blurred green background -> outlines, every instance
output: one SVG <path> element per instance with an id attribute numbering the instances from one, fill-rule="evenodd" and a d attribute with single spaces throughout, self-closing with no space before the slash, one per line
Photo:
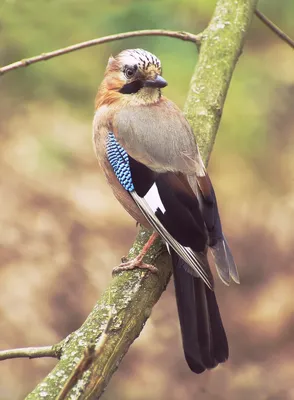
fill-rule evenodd
<path id="1" fill-rule="evenodd" d="M 194 45 L 176 39 L 154 37 L 131 39 L 91 48 L 12 72 L 0 78 L 0 349 L 56 343 L 81 324 L 111 279 L 111 270 L 127 252 L 136 232 L 135 224 L 115 200 L 100 171 L 92 149 L 91 130 L 94 97 L 109 56 L 125 48 L 141 47 L 153 52 L 162 60 L 164 76 L 170 83 L 164 93 L 182 107 L 186 97 L 190 79 L 197 57 Z M 216 290 L 230 344 L 230 360 L 213 371 L 197 376 L 190 372 L 183 357 L 172 284 L 167 290 L 155 308 L 143 332 L 126 356 L 103 396 L 105 400 L 189 399 L 218 400 L 275 400 L 294 399 L 294 342 L 293 257 L 294 189 L 293 131 L 294 119 L 294 53 L 255 18 L 231 84 L 219 132 L 209 168 L 219 201 L 224 228 L 239 266 L 242 284 L 225 287 L 218 281 Z M 213 0 L 110 1 L 106 2 L 90 0 L 0 0 L 0 65 L 96 37 L 135 29 L 162 28 L 199 32 L 207 25 L 215 5 Z M 54 365 L 55 360 L 42 359 L 38 360 L 13 360 L 0 363 L 0 400 L 22 400 Z M 260 9 L 293 37 L 294 0 L 263 1 L 258 4 Z"/>

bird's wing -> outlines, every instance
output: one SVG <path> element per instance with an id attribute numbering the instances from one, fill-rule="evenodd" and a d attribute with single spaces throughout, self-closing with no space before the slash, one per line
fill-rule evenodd
<path id="1" fill-rule="evenodd" d="M 196 191 L 201 211 L 208 233 L 209 240 L 208 242 L 218 274 L 223 282 L 228 285 L 230 283 L 231 277 L 236 283 L 240 283 L 238 271 L 228 244 L 223 234 L 215 193 L 209 177 L 207 173 L 203 177 L 191 176 L 188 177 L 188 181 L 192 188 Z"/>
<path id="2" fill-rule="evenodd" d="M 189 266 L 189 271 L 195 275 L 202 278 L 209 288 L 213 288 L 213 278 L 209 266 L 206 255 L 207 232 L 199 207 L 197 198 L 191 189 L 189 191 L 178 175 L 172 172 L 160 173 L 155 172 L 143 164 L 130 157 L 123 147 L 117 141 L 113 133 L 109 133 L 106 149 L 108 159 L 117 177 L 124 189 L 128 191 L 145 217 L 152 226 L 161 236 Z"/>
<path id="3" fill-rule="evenodd" d="M 197 174 L 197 176 L 203 176 L 205 168 L 201 159 L 192 129 L 182 113 L 171 101 L 163 98 L 158 104 L 136 106 L 136 108 L 129 106 L 123 108 L 115 114 L 113 121 L 113 131 L 118 141 L 130 156 L 148 166 L 153 170 L 161 172 L 172 171 L 181 172 L 185 174 Z"/>
<path id="4" fill-rule="evenodd" d="M 187 121 L 179 109 L 170 101 L 164 98 L 158 104 L 137 106 L 135 111 L 129 107 L 124 108 L 116 114 L 113 123 L 114 133 L 117 140 L 131 157 L 146 166 L 151 170 L 161 173 L 172 172 L 179 172 L 188 178 L 188 184 L 192 189 L 198 200 L 202 216 L 208 232 L 208 241 L 218 273 L 224 283 L 229 284 L 231 279 L 239 282 L 238 273 L 231 252 L 223 235 L 214 191 L 198 150 L 193 132 Z M 177 186 L 175 177 L 172 185 Z"/>

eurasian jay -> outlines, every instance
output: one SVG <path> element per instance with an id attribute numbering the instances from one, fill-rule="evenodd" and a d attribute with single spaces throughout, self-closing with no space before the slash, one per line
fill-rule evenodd
<path id="1" fill-rule="evenodd" d="M 93 140 L 97 157 L 116 198 L 137 222 L 156 231 L 165 242 L 172 258 L 175 289 L 185 357 L 191 370 L 197 373 L 213 368 L 228 358 L 228 345 L 214 291 L 213 278 L 207 258 L 207 249 L 210 248 L 218 274 L 225 284 L 229 284 L 231 278 L 239 284 L 238 272 L 226 240 L 223 234 L 214 191 L 199 152 L 192 129 L 179 108 L 160 93 L 167 83 L 161 75 L 161 64 L 159 59 L 147 51 L 141 49 L 123 50 L 115 57 L 110 57 L 103 80 L 96 96 L 96 109 L 93 125 Z M 119 268 L 130 269 L 136 267 L 153 268 L 143 263 L 142 259 L 147 249 L 135 259 L 122 264 Z M 147 248 L 155 237 L 154 233 Z"/>

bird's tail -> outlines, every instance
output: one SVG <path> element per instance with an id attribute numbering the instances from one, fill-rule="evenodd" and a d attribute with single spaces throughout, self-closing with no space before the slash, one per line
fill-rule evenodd
<path id="1" fill-rule="evenodd" d="M 173 265 L 176 296 L 184 351 L 187 363 L 192 371 L 199 374 L 208 369 L 215 368 L 218 364 L 226 361 L 229 354 L 228 343 L 214 292 L 208 288 L 202 280 L 190 274 L 184 266 L 184 261 L 171 249 Z"/>

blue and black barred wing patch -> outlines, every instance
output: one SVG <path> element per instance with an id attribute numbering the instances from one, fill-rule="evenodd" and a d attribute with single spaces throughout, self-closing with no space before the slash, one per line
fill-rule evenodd
<path id="1" fill-rule="evenodd" d="M 129 157 L 126 151 L 121 146 L 116 139 L 113 133 L 109 132 L 106 147 L 107 157 L 111 165 L 116 176 L 120 183 L 124 188 L 126 190 L 130 192 L 134 191 L 134 188 L 130 166 Z"/>

